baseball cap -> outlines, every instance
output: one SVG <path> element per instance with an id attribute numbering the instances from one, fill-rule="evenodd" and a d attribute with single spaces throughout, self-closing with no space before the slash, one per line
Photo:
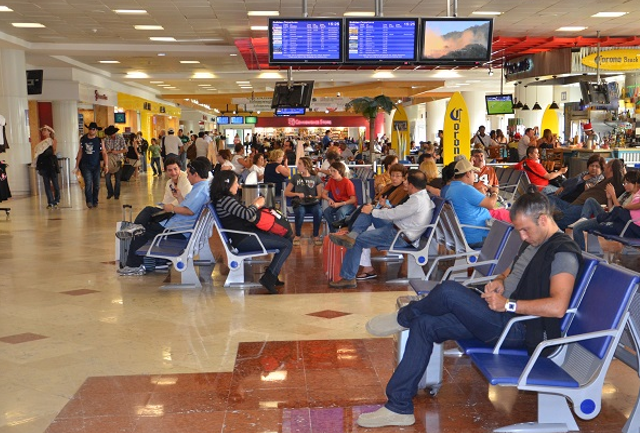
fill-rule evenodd
<path id="1" fill-rule="evenodd" d="M 470 171 L 474 171 L 479 172 L 480 170 L 476 167 L 474 167 L 468 159 L 464 158 L 465 159 L 460 159 L 456 164 L 454 170 L 455 175 L 463 174 L 468 172 Z"/>

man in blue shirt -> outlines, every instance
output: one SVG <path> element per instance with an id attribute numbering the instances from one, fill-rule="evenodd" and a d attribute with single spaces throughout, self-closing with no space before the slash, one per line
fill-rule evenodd
<path id="1" fill-rule="evenodd" d="M 332 143 L 332 139 L 330 136 L 331 131 L 330 130 L 326 130 L 325 135 L 322 140 L 323 149 L 327 149 L 330 145 Z"/>
<path id="2" fill-rule="evenodd" d="M 126 266 L 117 272 L 121 275 L 143 275 L 147 272 L 143 264 L 143 257 L 136 255 L 136 251 L 155 236 L 167 229 L 177 229 L 185 227 L 192 227 L 196 222 L 203 207 L 210 201 L 208 175 L 211 170 L 211 163 L 205 158 L 197 158 L 187 166 L 187 177 L 192 186 L 191 192 L 186 195 L 180 205 L 166 204 L 162 207 L 164 211 L 174 213 L 169 219 L 161 222 L 150 221 L 145 225 L 134 224 L 125 230 L 115 233 L 118 238 L 122 239 L 133 237 L 128 255 L 126 259 Z M 173 235 L 182 238 L 182 234 Z"/>
<path id="3" fill-rule="evenodd" d="M 474 173 L 479 171 L 478 167 L 474 167 L 466 158 L 458 161 L 455 166 L 454 171 L 454 179 L 447 188 L 444 194 L 444 198 L 450 201 L 461 224 L 482 227 L 486 227 L 486 223 L 491 217 L 489 210 L 495 207 L 497 200 L 497 193 L 493 192 L 488 196 L 483 194 L 473 187 L 474 177 Z M 463 228 L 467 242 L 472 247 L 481 245 L 484 238 L 488 235 L 488 230 L 468 228 Z"/>

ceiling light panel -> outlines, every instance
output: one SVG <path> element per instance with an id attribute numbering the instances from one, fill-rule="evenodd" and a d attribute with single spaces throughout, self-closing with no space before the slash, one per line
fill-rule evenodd
<path id="1" fill-rule="evenodd" d="M 12 26 L 18 28 L 45 28 L 45 26 L 43 24 L 39 23 L 20 23 L 16 22 L 18 23 L 12 23 Z"/>
<path id="2" fill-rule="evenodd" d="M 112 11 L 118 14 L 140 15 L 144 15 L 147 14 L 147 10 L 135 9 L 117 9 Z"/>
<path id="3" fill-rule="evenodd" d="M 616 18 L 621 17 L 627 14 L 629 12 L 599 12 L 591 16 L 594 18 Z"/>
<path id="4" fill-rule="evenodd" d="M 134 28 L 137 30 L 154 30 L 152 31 L 159 30 L 164 30 L 163 26 L 157 25 L 134 25 Z"/>
<path id="5" fill-rule="evenodd" d="M 246 16 L 250 16 L 267 17 L 278 16 L 280 15 L 279 11 L 248 11 Z"/>

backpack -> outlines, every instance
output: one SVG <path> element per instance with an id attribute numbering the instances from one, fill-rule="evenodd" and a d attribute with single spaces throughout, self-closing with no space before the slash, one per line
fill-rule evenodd
<path id="1" fill-rule="evenodd" d="M 187 147 L 186 154 L 188 159 L 191 160 L 191 161 L 196 159 L 197 157 L 197 149 L 194 142 Z"/>
<path id="2" fill-rule="evenodd" d="M 282 237 L 289 238 L 293 238 L 293 231 L 289 222 L 285 216 L 279 211 L 275 209 L 262 208 L 257 211 L 258 217 L 254 225 L 260 230 L 274 234 Z"/>

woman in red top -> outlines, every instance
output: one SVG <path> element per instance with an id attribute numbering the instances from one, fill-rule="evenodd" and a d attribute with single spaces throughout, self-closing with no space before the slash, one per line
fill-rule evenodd
<path id="1" fill-rule="evenodd" d="M 350 180 L 344 177 L 345 171 L 345 165 L 341 162 L 333 162 L 330 167 L 330 178 L 324 188 L 322 194 L 322 198 L 328 202 L 328 206 L 323 212 L 324 218 L 328 223 L 331 233 L 337 230 L 332 223 L 344 219 L 353 212 L 358 204 L 354 185 Z"/>
<path id="2" fill-rule="evenodd" d="M 564 167 L 559 170 L 550 173 L 539 163 L 539 148 L 530 145 L 527 149 L 527 157 L 518 163 L 515 168 L 520 170 L 524 170 L 527 174 L 531 183 L 537 186 L 540 191 L 544 194 L 553 194 L 558 188 L 557 186 L 549 184 L 549 180 L 555 179 L 567 172 L 568 167 Z"/>

